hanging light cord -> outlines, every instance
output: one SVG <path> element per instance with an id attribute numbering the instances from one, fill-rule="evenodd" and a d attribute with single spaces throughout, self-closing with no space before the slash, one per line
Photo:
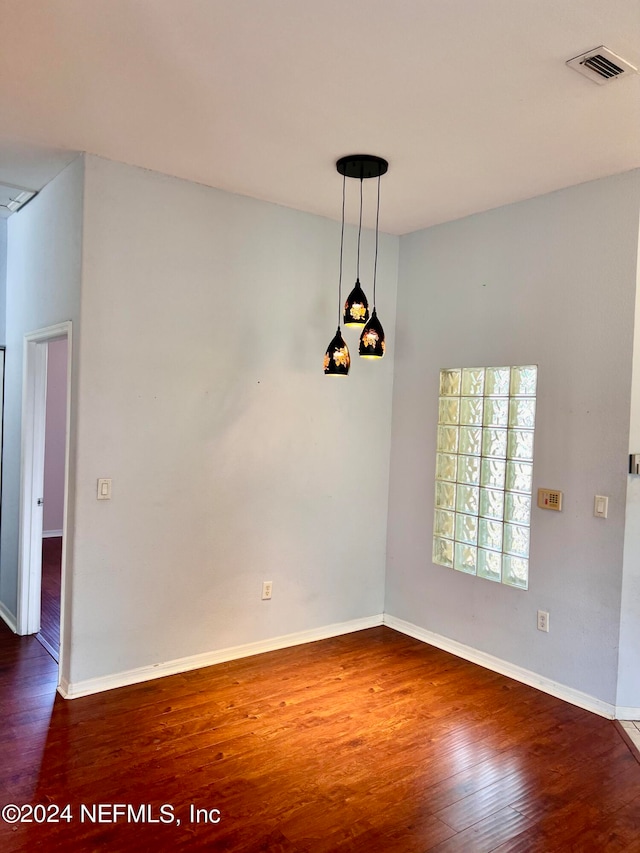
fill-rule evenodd
<path id="1" fill-rule="evenodd" d="M 378 175 L 377 198 L 376 223 L 375 238 L 375 251 L 374 258 L 373 281 L 373 307 L 375 310 L 376 304 L 376 278 L 377 268 L 378 246 L 379 217 L 380 201 L 380 175 Z"/>
<path id="2" fill-rule="evenodd" d="M 363 194 L 363 179 L 361 176 L 360 181 L 360 203 L 359 226 L 357 246 L 357 280 L 359 281 L 360 252 L 361 233 L 362 227 Z"/>
<path id="3" fill-rule="evenodd" d="M 338 316 L 338 328 L 340 328 L 340 324 L 342 313 L 342 303 L 341 288 L 342 284 L 343 262 L 344 224 L 345 226 L 345 205 L 346 183 L 346 175 L 343 175 L 342 207 L 341 231 L 340 252 L 339 275 L 339 293 Z"/>

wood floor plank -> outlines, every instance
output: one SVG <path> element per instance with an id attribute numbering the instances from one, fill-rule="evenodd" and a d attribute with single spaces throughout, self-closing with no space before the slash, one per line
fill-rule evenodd
<path id="1" fill-rule="evenodd" d="M 73 806 L 73 823 L 0 825 L 0 847 L 3 851 L 61 850 L 173 851 L 203 849 L 233 853 L 335 853 L 494 851 L 633 851 L 640 829 L 640 767 L 612 723 L 383 627 L 231 662 L 68 702 L 55 695 L 56 667 L 46 651 L 32 638 L 19 638 L 0 627 L 0 790 L 3 803 Z M 151 822 L 94 822 L 77 816 L 81 804 L 149 806 Z M 220 823 L 190 822 L 191 807 L 221 810 Z M 176 820 L 169 825 L 153 821 L 163 803 L 172 806 Z"/>
<path id="2" fill-rule="evenodd" d="M 60 642 L 60 614 L 61 582 L 62 537 L 49 537 L 42 540 L 42 570 L 41 593 L 41 624 L 39 636 L 57 662 Z"/>
<path id="3" fill-rule="evenodd" d="M 431 848 L 431 853 L 487 853 L 494 850 L 505 841 L 530 830 L 532 825 L 527 818 L 510 808 L 506 807 L 491 814 L 463 831 L 458 833 L 445 841 Z"/>

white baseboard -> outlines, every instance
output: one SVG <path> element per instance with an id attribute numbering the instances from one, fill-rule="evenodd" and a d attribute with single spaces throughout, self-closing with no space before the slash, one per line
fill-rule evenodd
<path id="1" fill-rule="evenodd" d="M 0 600 L 0 616 L 3 620 L 14 633 L 17 633 L 17 624 L 15 616 L 10 612 L 4 603 Z"/>
<path id="2" fill-rule="evenodd" d="M 63 530 L 52 530 L 48 531 L 43 531 L 42 536 L 43 539 L 47 538 L 62 537 L 63 535 Z"/>
<path id="3" fill-rule="evenodd" d="M 616 719 L 628 721 L 640 721 L 640 708 L 636 707 L 622 706 L 616 706 Z"/>
<path id="4" fill-rule="evenodd" d="M 467 660 L 561 699 L 569 703 L 610 719 L 634 719 L 634 717 L 620 717 L 618 708 L 611 704 L 518 666 L 438 634 L 434 633 L 398 618 L 384 614 L 384 625 L 419 640 Z M 623 709 L 630 711 L 639 709 Z"/>
<path id="5" fill-rule="evenodd" d="M 66 699 L 72 699 L 241 658 L 351 633 L 384 624 L 392 629 L 549 694 L 569 703 L 609 719 L 640 720 L 640 708 L 616 706 L 491 655 L 387 614 L 374 616 L 326 626 L 257 642 L 204 653 L 78 682 L 69 682 L 62 677 L 57 691 Z M 0 615 L 15 632 L 15 620 L 0 601 Z"/>
<path id="6" fill-rule="evenodd" d="M 153 665 L 138 668 L 102 677 L 76 682 L 70 682 L 62 677 L 57 691 L 66 699 L 71 699 L 121 687 L 237 659 L 342 635 L 382 625 L 384 615 L 378 614 L 370 617 L 333 624 L 314 629 L 220 650 L 208 652 Z"/>

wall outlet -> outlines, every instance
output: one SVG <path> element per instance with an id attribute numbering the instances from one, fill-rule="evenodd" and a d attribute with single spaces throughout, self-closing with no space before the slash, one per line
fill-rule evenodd
<path id="1" fill-rule="evenodd" d="M 272 591 L 273 581 L 264 581 L 262 585 L 262 600 L 270 600 L 272 597 Z"/>
<path id="2" fill-rule="evenodd" d="M 549 612 L 540 610 L 537 610 L 537 629 L 544 632 L 549 632 Z"/>

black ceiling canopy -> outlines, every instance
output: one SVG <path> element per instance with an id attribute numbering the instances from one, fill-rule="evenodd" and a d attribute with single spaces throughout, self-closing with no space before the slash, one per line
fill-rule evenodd
<path id="1" fill-rule="evenodd" d="M 338 160 L 336 164 L 337 171 L 344 176 L 361 180 L 371 178 L 376 178 L 385 174 L 388 169 L 388 163 L 385 159 L 372 155 L 358 154 L 343 157 Z"/>

